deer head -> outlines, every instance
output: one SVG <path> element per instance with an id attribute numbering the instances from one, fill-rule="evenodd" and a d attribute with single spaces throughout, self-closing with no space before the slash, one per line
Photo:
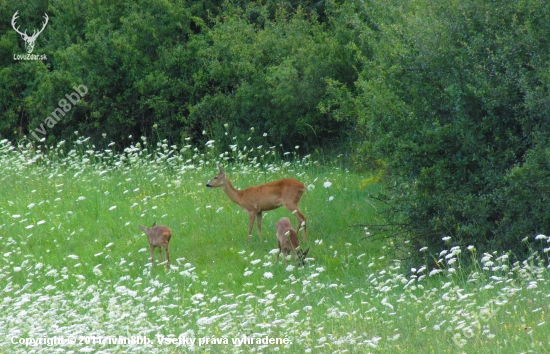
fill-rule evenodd
<path id="1" fill-rule="evenodd" d="M 25 42 L 25 47 L 27 51 L 27 53 L 31 54 L 32 53 L 34 48 L 35 42 L 38 36 L 45 28 L 47 24 L 49 19 L 46 13 L 44 16 L 45 21 L 42 27 L 39 31 L 35 30 L 34 30 L 32 35 L 31 36 L 27 35 L 26 31 L 26 29 L 24 33 L 20 31 L 19 32 L 19 27 L 16 27 L 16 21 L 18 17 L 18 11 L 16 11 L 16 12 L 13 16 L 11 22 L 12 26 L 17 33 L 20 34 Z"/>

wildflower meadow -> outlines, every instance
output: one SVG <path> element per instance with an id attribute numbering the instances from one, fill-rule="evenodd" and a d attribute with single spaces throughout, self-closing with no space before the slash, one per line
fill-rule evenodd
<path id="1" fill-rule="evenodd" d="M 410 250 L 422 254 L 426 263 L 411 266 L 395 258 L 395 244 L 407 245 L 406 238 L 371 238 L 367 224 L 383 224 L 377 204 L 368 195 L 381 187 L 376 179 L 347 169 L 338 159 L 320 163 L 313 158 L 267 146 L 246 146 L 246 141 L 232 144 L 230 151 L 220 152 L 212 139 L 204 146 L 171 146 L 161 141 L 151 146 L 145 138 L 136 139 L 132 145 L 118 153 L 106 138 L 104 146 L 96 147 L 88 139 L 75 135 L 75 143 L 13 145 L 5 139 L 0 144 L 0 353 L 319 353 L 550 353 L 550 323 L 546 318 L 550 308 L 550 290 L 548 264 L 549 238 L 541 234 L 524 238 L 532 252 L 528 258 L 517 261 L 508 253 L 478 253 L 474 244 L 462 248 L 443 235 L 447 248 Z M 307 188 L 299 206 L 307 219 L 309 255 L 303 268 L 289 256 L 286 268 L 282 259 L 276 260 L 277 246 L 275 226 L 279 217 L 287 216 L 296 228 L 297 220 L 285 207 L 264 213 L 262 243 L 254 226 L 251 242 L 247 242 L 248 215 L 219 189 L 207 189 L 205 183 L 216 174 L 218 164 L 223 166 L 237 189 L 285 177 L 298 178 Z M 169 268 L 157 261 L 151 266 L 147 237 L 138 224 L 150 226 L 155 222 L 172 228 Z"/>

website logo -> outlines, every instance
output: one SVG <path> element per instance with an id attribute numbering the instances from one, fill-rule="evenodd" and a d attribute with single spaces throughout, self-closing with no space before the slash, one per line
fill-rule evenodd
<path id="1" fill-rule="evenodd" d="M 19 30 L 19 26 L 17 26 L 16 22 L 18 18 L 18 10 L 13 15 L 11 23 L 13 28 L 22 38 L 25 42 L 26 55 L 14 55 L 14 60 L 45 60 L 47 59 L 44 54 L 40 55 L 32 55 L 33 49 L 34 51 L 35 42 L 38 37 L 44 30 L 47 24 L 49 19 L 46 13 L 44 16 L 45 22 L 40 30 L 34 30 L 32 35 L 28 35 L 26 29 L 23 33 Z"/>

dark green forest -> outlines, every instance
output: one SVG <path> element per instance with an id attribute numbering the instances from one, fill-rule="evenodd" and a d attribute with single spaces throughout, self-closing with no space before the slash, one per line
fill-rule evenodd
<path id="1" fill-rule="evenodd" d="M 411 241 L 413 248 L 442 244 L 441 236 L 451 236 L 453 244 L 474 244 L 482 250 L 512 250 L 520 254 L 528 251 L 521 239 L 550 232 L 550 3 L 546 0 L 455 0 L 277 1 L 195 1 L 189 0 L 83 1 L 63 0 L 26 2 L 0 0 L 0 136 L 15 143 L 31 140 L 34 146 L 74 140 L 76 130 L 99 147 L 106 139 L 121 150 L 145 135 L 151 142 L 166 139 L 172 144 L 194 143 L 199 147 L 212 138 L 223 152 L 235 137 L 250 144 L 277 146 L 281 152 L 296 149 L 303 154 L 321 151 L 345 155 L 351 167 L 363 173 L 380 172 L 384 192 L 371 198 L 377 201 L 388 225 L 369 225 L 373 230 Z M 29 50 L 11 24 L 17 10 L 16 26 L 29 35 L 42 27 L 47 13 L 48 24 L 36 39 L 33 55 L 46 56 L 38 60 L 20 59 Z"/>

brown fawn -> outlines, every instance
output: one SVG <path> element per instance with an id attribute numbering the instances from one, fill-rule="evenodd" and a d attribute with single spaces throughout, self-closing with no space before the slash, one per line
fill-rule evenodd
<path id="1" fill-rule="evenodd" d="M 298 208 L 298 204 L 305 189 L 304 184 L 298 180 L 293 178 L 285 178 L 260 185 L 253 186 L 240 190 L 234 188 L 223 169 L 218 165 L 219 172 L 205 185 L 208 187 L 221 187 L 227 196 L 234 202 L 240 205 L 249 215 L 248 242 L 250 242 L 253 226 L 256 218 L 258 219 L 257 224 L 260 240 L 263 241 L 261 229 L 262 217 L 262 212 L 272 210 L 284 206 L 296 216 L 299 222 L 298 229 L 303 226 L 304 236 L 304 242 L 307 242 L 306 227 L 306 219 L 304 215 Z"/>
<path id="2" fill-rule="evenodd" d="M 287 256 L 289 252 L 292 252 L 299 266 L 304 264 L 304 260 L 307 255 L 309 251 L 309 248 L 304 251 L 300 249 L 296 250 L 299 246 L 299 242 L 297 234 L 295 230 L 293 229 L 289 219 L 286 217 L 281 217 L 277 223 L 277 232 L 276 232 L 279 251 L 277 254 L 277 262 L 281 252 L 283 253 L 285 266 L 287 265 Z"/>
<path id="3" fill-rule="evenodd" d="M 166 249 L 165 250 L 166 256 L 166 267 L 168 268 L 170 263 L 168 246 L 172 235 L 172 231 L 169 227 L 162 225 L 156 225 L 156 221 L 150 229 L 145 226 L 139 225 L 142 230 L 148 235 L 148 240 L 150 245 L 151 259 L 152 266 L 154 263 L 154 248 L 157 247 L 159 248 L 159 256 L 162 262 L 162 248 Z"/>

